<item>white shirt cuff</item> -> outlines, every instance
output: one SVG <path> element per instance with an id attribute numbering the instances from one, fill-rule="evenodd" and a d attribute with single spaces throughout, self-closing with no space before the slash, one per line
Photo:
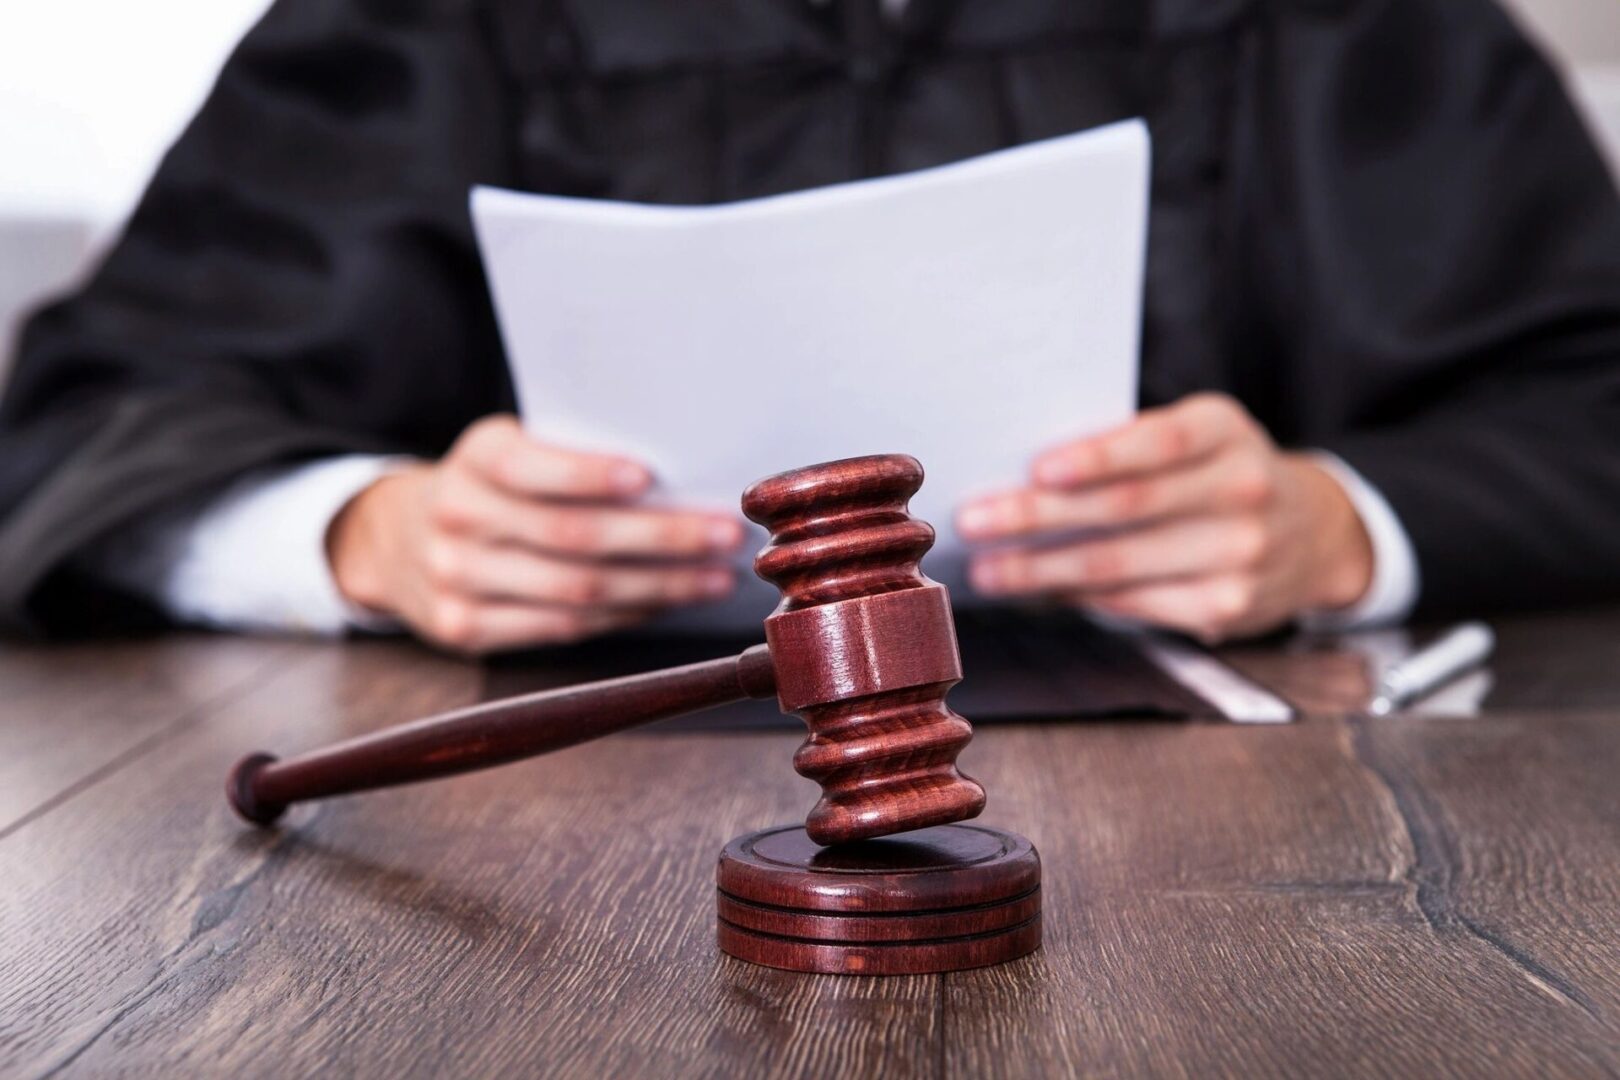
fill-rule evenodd
<path id="1" fill-rule="evenodd" d="M 1315 461 L 1339 484 L 1355 508 L 1372 544 L 1374 565 L 1371 583 L 1363 598 L 1348 608 L 1305 613 L 1299 622 L 1309 630 L 1338 631 L 1396 624 L 1408 617 L 1417 602 L 1421 585 L 1417 560 L 1410 538 L 1395 512 L 1384 496 L 1353 468 L 1335 454 L 1314 451 Z"/>
<path id="2" fill-rule="evenodd" d="M 409 459 L 352 454 L 247 474 L 202 506 L 145 521 L 99 545 L 91 560 L 91 572 L 144 596 L 180 621 L 234 630 L 266 630 L 335 635 L 349 629 L 392 630 L 396 621 L 348 602 L 338 590 L 327 560 L 326 539 L 331 521 L 356 494 Z"/>

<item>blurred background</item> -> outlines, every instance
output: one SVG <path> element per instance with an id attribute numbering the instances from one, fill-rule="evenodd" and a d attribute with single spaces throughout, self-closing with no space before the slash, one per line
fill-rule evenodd
<path id="1" fill-rule="evenodd" d="M 200 103 L 233 44 L 269 5 L 269 0 L 59 0 L 31 3 L 0 4 L 0 216 L 0 380 L 4 379 L 21 313 L 83 275 L 119 228 L 164 150 Z M 1618 173 L 1620 169 L 1620 0 L 1504 0 L 1557 60 Z"/>

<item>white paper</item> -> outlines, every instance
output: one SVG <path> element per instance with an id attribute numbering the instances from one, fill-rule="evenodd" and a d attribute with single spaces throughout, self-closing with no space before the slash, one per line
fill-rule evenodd
<path id="1" fill-rule="evenodd" d="M 733 508 L 750 481 L 785 469 L 867 453 L 905 452 L 922 460 L 928 479 L 911 508 L 940 534 L 923 568 L 964 600 L 964 550 L 952 527 L 954 509 L 969 495 L 1020 485 L 1036 450 L 1124 422 L 1135 409 L 1149 169 L 1146 125 L 1131 121 L 922 171 L 718 206 L 664 207 L 476 189 L 471 203 L 525 426 L 548 441 L 633 455 L 653 467 L 669 502 Z M 774 592 L 749 573 L 736 600 L 687 615 L 686 625 L 753 627 L 775 605 Z"/>

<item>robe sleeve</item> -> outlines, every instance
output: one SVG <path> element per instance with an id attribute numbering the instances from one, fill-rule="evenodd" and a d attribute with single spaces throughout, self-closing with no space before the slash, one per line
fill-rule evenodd
<path id="1" fill-rule="evenodd" d="M 1613 181 L 1552 69 L 1499 9 L 1487 0 L 1290 0 L 1266 26 L 1270 46 L 1254 109 L 1246 113 L 1257 304 L 1269 312 L 1275 351 L 1261 362 L 1280 365 L 1271 396 L 1286 441 L 1336 452 L 1387 498 L 1413 541 L 1421 577 L 1420 613 L 1437 614 L 1565 604 L 1620 596 L 1620 204 Z"/>
<path id="2" fill-rule="evenodd" d="M 144 515 L 221 487 L 252 468 L 345 452 L 436 454 L 475 416 L 510 405 L 510 391 L 466 209 L 470 184 L 507 182 L 506 97 L 481 18 L 464 0 L 279 0 L 231 57 L 204 107 L 164 160 L 118 242 L 82 291 L 38 313 L 25 329 L 0 416 L 0 626 L 14 631 L 75 630 L 108 620 L 120 604 L 76 577 L 75 554 Z"/>

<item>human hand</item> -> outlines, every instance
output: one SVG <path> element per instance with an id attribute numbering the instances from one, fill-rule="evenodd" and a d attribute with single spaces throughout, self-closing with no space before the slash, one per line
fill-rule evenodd
<path id="1" fill-rule="evenodd" d="M 958 511 L 958 529 L 969 541 L 995 541 L 999 548 L 975 556 L 969 576 L 977 591 L 991 596 L 1055 596 L 1098 610 L 1180 630 L 1210 642 L 1264 632 L 1306 611 L 1345 608 L 1360 599 L 1370 587 L 1373 565 L 1372 543 L 1354 506 L 1337 481 L 1307 456 L 1280 451 L 1243 406 L 1225 395 L 1200 394 L 1143 414 L 1115 431 L 1058 446 L 1036 458 L 1030 487 L 973 500 Z"/>
<path id="2" fill-rule="evenodd" d="M 338 589 L 353 603 L 399 618 L 425 639 L 456 652 L 481 653 L 523 646 L 574 641 L 639 622 L 662 609 L 722 597 L 734 588 L 734 574 L 724 561 L 745 536 L 739 519 L 721 513 L 636 506 L 653 481 L 647 468 L 624 457 L 577 452 L 533 440 L 511 416 L 492 416 L 471 424 L 440 462 L 415 465 L 376 481 L 349 502 L 328 531 L 328 557 Z"/>

